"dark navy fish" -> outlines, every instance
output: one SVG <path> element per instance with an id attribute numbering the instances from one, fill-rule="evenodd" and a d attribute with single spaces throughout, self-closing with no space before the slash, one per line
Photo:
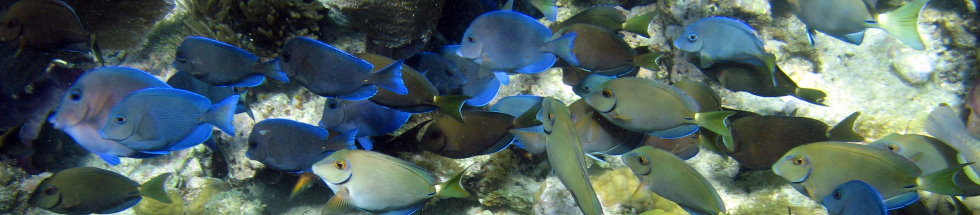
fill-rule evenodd
<path id="1" fill-rule="evenodd" d="M 488 70 L 481 70 L 480 65 L 472 60 L 460 56 L 456 54 L 461 46 L 458 45 L 452 45 L 443 47 L 441 55 L 429 54 L 424 54 L 420 55 L 420 70 L 425 72 L 427 77 L 440 91 L 441 95 L 454 94 L 459 94 L 471 97 L 465 104 L 472 106 L 485 106 L 494 98 L 499 90 L 501 83 L 505 84 L 509 82 L 509 78 L 506 72 L 492 72 Z"/>
<path id="2" fill-rule="evenodd" d="M 412 114 L 403 112 L 379 105 L 367 100 L 359 100 L 355 101 L 331 98 L 328 98 L 325 104 L 322 117 L 319 123 L 320 126 L 332 131 L 347 132 L 356 130 L 357 134 L 355 136 L 364 148 L 369 150 L 373 148 L 373 145 L 368 137 L 386 134 L 393 132 L 403 126 Z"/>
<path id="3" fill-rule="evenodd" d="M 402 61 L 395 63 L 373 73 L 374 66 L 367 62 L 330 45 L 316 40 L 304 37 L 297 37 L 289 40 L 284 46 L 279 61 L 280 68 L 292 79 L 318 95 L 326 97 L 336 97 L 351 100 L 357 100 L 366 99 L 378 93 L 377 87 L 381 87 L 399 94 L 407 94 L 408 90 L 403 82 L 401 75 Z"/>
<path id="4" fill-rule="evenodd" d="M 68 90 L 55 114 L 49 118 L 49 122 L 56 128 L 65 132 L 69 135 L 80 145 L 87 150 L 97 155 L 112 166 L 120 163 L 119 157 L 143 157 L 148 156 L 126 147 L 116 141 L 105 139 L 99 134 L 99 130 L 105 126 L 109 117 L 110 110 L 121 100 L 132 92 L 146 88 L 166 88 L 170 86 L 144 71 L 127 67 L 101 67 L 88 72 L 79 78 Z"/>
<path id="5" fill-rule="evenodd" d="M 884 201 L 880 193 L 872 186 L 860 180 L 853 180 L 846 183 L 839 185 L 831 194 L 824 197 L 822 203 L 830 215 L 886 215 L 888 210 L 885 208 Z"/>
<path id="6" fill-rule="evenodd" d="M 304 123 L 286 119 L 265 119 L 254 126 L 248 138 L 248 149 L 245 155 L 250 159 L 259 161 L 268 166 L 278 170 L 294 172 L 309 172 L 313 164 L 334 152 L 343 149 L 354 149 L 354 137 L 348 134 L 341 134 L 331 137 L 330 132 L 322 128 Z"/>
<path id="7" fill-rule="evenodd" d="M 177 89 L 181 89 L 196 93 L 206 97 L 213 103 L 217 103 L 231 96 L 240 94 L 234 87 L 226 86 L 217 86 L 200 80 L 185 72 L 177 72 L 168 79 L 167 82 L 170 86 Z M 254 119 L 254 117 L 248 106 L 241 100 L 236 105 L 235 113 L 246 113 Z"/>
<path id="8" fill-rule="evenodd" d="M 188 37 L 178 47 L 175 55 L 174 66 L 178 71 L 186 72 L 201 80 L 214 85 L 225 86 L 248 87 L 256 86 L 264 82 L 266 76 L 281 82 L 289 82 L 286 74 L 280 71 L 275 61 L 259 62 L 259 58 L 253 54 L 238 47 L 212 39 L 203 37 Z"/>
<path id="9" fill-rule="evenodd" d="M 233 119 L 235 105 L 239 99 L 237 95 L 232 96 L 217 104 L 212 105 L 210 101 L 205 97 L 188 91 L 169 88 L 150 88 L 133 92 L 115 105 L 109 113 L 109 120 L 100 131 L 103 138 L 117 141 L 127 147 L 142 152 L 154 154 L 163 154 L 192 147 L 205 141 L 212 135 L 212 127 L 216 126 L 229 135 L 235 135 Z"/>

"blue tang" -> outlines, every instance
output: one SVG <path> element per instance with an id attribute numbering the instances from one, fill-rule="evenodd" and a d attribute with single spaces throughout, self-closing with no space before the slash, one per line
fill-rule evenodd
<path id="1" fill-rule="evenodd" d="M 379 105 L 367 100 L 361 100 L 355 101 L 339 99 L 329 98 L 325 103 L 323 114 L 319 123 L 320 126 L 332 131 L 347 132 L 352 131 L 356 129 L 357 134 L 355 136 L 364 148 L 369 149 L 374 148 L 368 137 L 386 134 L 393 132 L 403 126 L 408 120 L 412 113 L 403 112 Z"/>
<path id="2" fill-rule="evenodd" d="M 85 149 L 96 154 L 109 164 L 116 165 L 120 163 L 119 157 L 145 157 L 146 155 L 129 148 L 113 140 L 103 139 L 98 132 L 106 124 L 111 108 L 127 95 L 136 90 L 147 88 L 166 88 L 170 86 L 142 70 L 126 67 L 101 67 L 88 72 L 79 78 L 68 90 L 55 114 L 48 119 L 54 128 L 64 131 Z"/>
<path id="3" fill-rule="evenodd" d="M 291 39 L 284 45 L 279 61 L 280 68 L 292 79 L 318 95 L 326 97 L 337 97 L 349 100 L 360 100 L 369 98 L 378 92 L 377 86 L 405 96 L 408 92 L 401 76 L 402 61 L 396 62 L 376 72 L 372 73 L 374 66 L 368 62 L 325 43 L 307 37 L 296 37 Z"/>
<path id="4" fill-rule="evenodd" d="M 462 39 L 462 43 L 458 53 L 462 57 L 473 59 L 485 70 L 500 71 L 512 71 L 520 73 L 536 73 L 550 68 L 557 60 L 556 55 L 560 56 L 573 65 L 578 65 L 578 61 L 572 51 L 576 34 L 567 34 L 556 39 L 552 39 L 552 32 L 544 25 L 526 15 L 514 11 L 500 10 L 486 13 L 476 18 L 465 32 Z"/>
<path id="5" fill-rule="evenodd" d="M 238 47 L 209 38 L 195 36 L 186 38 L 177 49 L 173 65 L 179 71 L 186 72 L 201 80 L 215 85 L 224 86 L 249 87 L 256 86 L 264 82 L 266 76 L 281 82 L 289 82 L 286 74 L 280 71 L 275 61 L 260 62 L 258 57 Z"/>
<path id="6" fill-rule="evenodd" d="M 245 155 L 250 159 L 259 161 L 268 166 L 278 170 L 294 172 L 310 172 L 313 164 L 328 156 L 332 153 L 344 149 L 354 149 L 354 138 L 349 134 L 342 134 L 331 137 L 330 132 L 322 128 L 308 124 L 286 119 L 265 119 L 254 126 L 248 138 L 248 149 Z"/>
<path id="7" fill-rule="evenodd" d="M 775 56 L 765 52 L 764 44 L 752 27 L 739 20 L 726 17 L 711 17 L 701 19 L 696 22 L 685 27 L 684 32 L 673 42 L 674 46 L 684 51 L 698 53 L 700 58 L 700 68 L 707 68 L 718 62 L 747 63 L 765 67 L 771 73 L 775 73 Z M 774 86 L 777 79 L 773 78 Z"/>
<path id="8" fill-rule="evenodd" d="M 196 93 L 206 97 L 213 103 L 219 102 L 231 96 L 240 94 L 240 92 L 233 87 L 227 86 L 217 86 L 200 80 L 185 72 L 178 72 L 167 79 L 167 84 L 176 89 L 181 89 Z M 235 113 L 247 113 L 250 117 L 254 118 L 254 117 L 247 105 L 241 100 L 236 105 Z"/>
<path id="9" fill-rule="evenodd" d="M 212 135 L 212 127 L 216 126 L 229 135 L 234 135 L 233 115 L 238 96 L 232 96 L 214 105 L 205 97 L 188 91 L 169 88 L 149 88 L 134 92 L 122 99 L 109 113 L 109 120 L 100 131 L 103 138 L 117 141 L 129 148 L 150 154 L 166 154 L 173 151 L 189 148 L 206 141 Z"/>
<path id="10" fill-rule="evenodd" d="M 824 197 L 822 203 L 830 215 L 886 215 L 888 210 L 885 208 L 884 201 L 880 193 L 872 186 L 860 180 L 853 180 L 840 185 L 835 188 L 831 194 Z"/>

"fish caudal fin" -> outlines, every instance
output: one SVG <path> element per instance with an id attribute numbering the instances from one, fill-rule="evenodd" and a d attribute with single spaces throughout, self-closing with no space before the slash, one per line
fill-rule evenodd
<path id="1" fill-rule="evenodd" d="M 646 54 L 638 55 L 634 57 L 634 65 L 654 71 L 658 71 L 660 69 L 659 65 L 657 61 L 662 54 L 662 53 L 651 52 Z"/>
<path id="2" fill-rule="evenodd" d="M 285 83 L 290 83 L 289 79 L 286 73 L 282 71 L 279 66 L 278 59 L 274 59 L 261 63 L 257 64 L 253 70 L 257 73 L 262 74 L 274 80 Z"/>
<path id="3" fill-rule="evenodd" d="M 974 146 L 980 145 L 980 141 L 970 135 L 967 129 L 961 120 L 949 106 L 944 104 L 935 108 L 928 116 L 925 129 L 927 133 L 956 149 L 967 162 L 977 162 L 978 160 Z M 980 184 L 980 177 L 977 173 L 977 164 L 973 164 L 965 173 L 975 183 Z"/>
<path id="4" fill-rule="evenodd" d="M 776 56 L 770 53 L 763 53 L 761 57 L 764 63 L 765 69 L 766 67 L 769 71 L 772 78 L 772 82 L 774 87 L 778 87 L 778 77 L 776 73 L 779 72 L 776 67 Z"/>
<path id="5" fill-rule="evenodd" d="M 463 95 L 448 95 L 446 96 L 435 96 L 434 101 L 436 105 L 442 113 L 452 116 L 453 118 L 462 123 L 463 119 L 461 111 L 463 104 L 471 97 Z"/>
<path id="6" fill-rule="evenodd" d="M 484 83 L 479 84 L 475 83 L 469 83 L 463 86 L 463 94 L 467 95 L 471 95 L 473 96 L 465 101 L 467 105 L 479 107 L 484 106 L 490 103 L 496 96 L 500 88 L 501 83 L 496 80 L 498 79 L 489 79 L 487 80 L 469 80 L 473 82 L 479 81 Z"/>
<path id="7" fill-rule="evenodd" d="M 628 19 L 623 25 L 623 30 L 639 34 L 645 37 L 649 37 L 648 30 L 649 24 L 652 20 L 657 14 L 657 11 L 653 11 Z"/>
<path id="8" fill-rule="evenodd" d="M 525 128 L 530 127 L 539 126 L 543 124 L 537 117 L 540 111 L 541 111 L 542 105 L 532 105 L 529 109 L 516 118 L 514 122 L 515 128 Z"/>
<path id="9" fill-rule="evenodd" d="M 803 88 L 797 88 L 795 91 L 793 96 L 809 103 L 823 106 L 827 106 L 823 103 L 826 97 L 826 93 L 822 91 L 817 89 Z"/>
<path id="10" fill-rule="evenodd" d="M 210 110 L 205 114 L 206 122 L 215 126 L 227 134 L 231 136 L 235 136 L 235 130 L 233 122 L 234 120 L 234 115 L 240 96 L 238 95 L 233 95 L 212 106 Z"/>
<path id="11" fill-rule="evenodd" d="M 557 11 L 556 0 L 531 0 L 530 3 L 541 12 L 542 12 L 547 19 L 552 22 L 557 22 Z"/>
<path id="12" fill-rule="evenodd" d="M 964 187 L 958 186 L 956 181 L 955 176 L 966 169 L 972 162 L 959 165 L 945 169 L 917 178 L 917 184 L 920 189 L 935 193 L 957 196 L 971 196 L 977 194 L 978 190 L 972 189 L 964 189 Z"/>
<path id="13" fill-rule="evenodd" d="M 310 187 L 311 187 L 315 174 L 311 172 L 306 172 L 302 174 L 301 175 L 296 184 L 291 191 L 289 200 L 290 199 L 291 200 L 295 198 L 295 196 L 304 191 Z"/>
<path id="14" fill-rule="evenodd" d="M 918 50 L 924 50 L 925 46 L 918 31 L 918 20 L 920 12 L 928 2 L 930 0 L 916 0 L 888 13 L 882 14 L 877 17 L 878 26 L 888 32 L 894 37 L 907 45 L 911 48 Z"/>
<path id="15" fill-rule="evenodd" d="M 577 34 L 573 32 L 566 34 L 561 37 L 549 42 L 549 47 L 551 52 L 557 55 L 565 60 L 569 63 L 575 66 L 579 66 L 580 64 L 574 52 L 573 53 L 575 41 Z"/>
<path id="16" fill-rule="evenodd" d="M 531 129 L 512 129 L 508 132 L 515 137 L 515 145 L 533 154 L 538 154 L 543 153 L 546 149 L 546 135 L 542 132 L 536 132 Z"/>
<path id="17" fill-rule="evenodd" d="M 716 111 L 714 112 L 710 112 L 696 113 L 694 119 L 697 124 L 711 131 L 723 136 L 732 136 L 726 122 L 726 118 L 736 113 L 732 111 Z"/>
<path id="18" fill-rule="evenodd" d="M 140 195 L 151 198 L 158 201 L 165 203 L 172 203 L 168 193 L 166 191 L 166 182 L 168 178 L 173 174 L 171 173 L 165 173 L 155 177 L 141 185 L 139 188 Z"/>
<path id="19" fill-rule="evenodd" d="M 857 142 L 862 142 L 865 138 L 859 134 L 855 133 L 853 128 L 857 118 L 860 114 L 860 112 L 855 112 L 850 115 L 841 121 L 826 133 L 830 140 L 834 141 Z"/>
<path id="20" fill-rule="evenodd" d="M 436 197 L 443 198 L 465 198 L 471 195 L 466 189 L 462 187 L 461 182 L 462 177 L 465 173 L 473 165 L 470 165 L 439 186 L 442 189 L 440 189 L 436 195 Z"/>
<path id="21" fill-rule="evenodd" d="M 399 60 L 372 74 L 370 78 L 370 83 L 374 84 L 380 87 L 402 95 L 408 95 L 408 90 L 404 83 L 401 70 L 402 70 L 404 60 Z"/>

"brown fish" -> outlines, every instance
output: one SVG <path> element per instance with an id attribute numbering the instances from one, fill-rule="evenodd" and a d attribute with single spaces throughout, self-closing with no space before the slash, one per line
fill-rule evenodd
<path id="1" fill-rule="evenodd" d="M 826 95 L 825 93 L 817 89 L 801 88 L 778 67 L 775 67 L 775 79 L 779 86 L 773 86 L 771 74 L 767 72 L 764 68 L 749 64 L 729 63 L 717 63 L 711 67 L 703 69 L 706 75 L 713 78 L 719 82 L 726 88 L 733 91 L 744 91 L 762 97 L 768 97 L 793 96 L 807 102 L 819 105 L 823 105 Z"/>
<path id="2" fill-rule="evenodd" d="M 482 111 L 467 111 L 463 113 L 464 124 L 448 115 L 442 115 L 420 125 L 420 129 L 414 133 L 407 132 L 401 135 L 413 135 L 419 149 L 432 152 L 446 157 L 458 159 L 493 153 L 504 149 L 514 140 L 514 136 L 509 133 L 510 129 L 526 127 L 510 115 L 502 113 Z"/>
<path id="3" fill-rule="evenodd" d="M 814 142 L 833 141 L 860 141 L 864 139 L 857 139 L 851 130 L 854 121 L 860 113 L 856 112 L 843 120 L 836 126 L 828 131 L 829 126 L 819 120 L 802 117 L 780 116 L 750 116 L 731 121 L 732 143 L 731 156 L 744 167 L 755 170 L 769 170 L 775 162 L 794 147 Z M 849 130 L 853 135 L 839 134 Z"/>
<path id="4" fill-rule="evenodd" d="M 562 34 L 575 33 L 577 38 L 572 51 L 580 62 L 578 66 L 595 73 L 610 76 L 617 76 L 632 72 L 641 67 L 647 68 L 653 70 L 659 69 L 655 61 L 659 54 L 653 53 L 644 54 L 640 55 L 621 38 L 611 31 L 598 26 L 587 24 L 573 24 L 559 30 L 556 34 Z"/>
<path id="5" fill-rule="evenodd" d="M 11 6 L 0 17 L 0 42 L 12 42 L 21 47 L 19 52 L 26 48 L 35 49 L 54 49 L 63 48 L 69 45 L 88 41 L 89 34 L 84 31 L 81 23 L 72 7 L 59 0 L 21 0 Z"/>

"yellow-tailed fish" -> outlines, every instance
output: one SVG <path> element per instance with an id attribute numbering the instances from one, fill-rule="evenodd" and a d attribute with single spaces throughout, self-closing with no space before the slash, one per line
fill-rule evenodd
<path id="1" fill-rule="evenodd" d="M 440 186 L 441 190 L 436 189 L 436 178 L 428 171 L 413 164 L 400 159 L 376 152 L 360 150 L 342 150 L 334 153 L 313 165 L 313 172 L 321 178 L 334 193 L 324 209 L 324 214 L 342 214 L 352 208 L 374 213 L 389 214 L 411 214 L 423 207 L 427 201 L 435 197 L 466 197 L 470 195 L 459 184 L 460 176 L 454 177 Z M 458 174 L 463 175 L 464 170 Z"/>
<path id="2" fill-rule="evenodd" d="M 659 53 L 651 53 L 640 55 L 620 37 L 613 32 L 594 25 L 586 24 L 572 24 L 561 29 L 555 33 L 563 35 L 574 32 L 577 36 L 572 52 L 580 62 L 578 66 L 594 73 L 610 76 L 616 76 L 625 74 L 636 71 L 638 67 L 642 67 L 653 70 L 660 69 L 655 61 Z"/>
<path id="3" fill-rule="evenodd" d="M 874 1 L 860 0 L 788 0 L 795 7 L 797 16 L 806 26 L 811 45 L 814 43 L 815 31 L 819 31 L 843 41 L 857 45 L 861 45 L 866 28 L 881 28 L 911 48 L 919 50 L 926 49 L 917 29 L 918 15 L 929 0 L 916 0 L 888 13 L 876 14 Z"/>
<path id="4" fill-rule="evenodd" d="M 465 101 L 471 97 L 463 95 L 440 95 L 438 89 L 424 76 L 408 66 L 403 66 L 401 78 L 408 90 L 408 94 L 400 94 L 380 87 L 377 94 L 370 98 L 371 101 L 380 105 L 404 112 L 417 113 L 428 112 L 437 109 L 441 112 L 461 121 L 462 117 L 460 111 Z M 374 65 L 375 70 L 382 68 L 395 62 L 396 61 L 384 56 L 373 54 L 365 53 L 356 55 L 356 56 Z"/>
<path id="5" fill-rule="evenodd" d="M 960 161 L 959 152 L 945 143 L 932 137 L 914 134 L 890 134 L 869 144 L 870 145 L 890 150 L 908 159 L 913 162 L 922 170 L 924 175 L 930 174 L 951 168 L 960 166 Z M 954 175 L 953 179 L 958 188 L 960 194 L 969 196 L 980 195 L 980 186 L 972 182 L 967 175 L 961 172 Z"/>
<path id="6" fill-rule="evenodd" d="M 623 155 L 623 161 L 639 179 L 641 183 L 633 195 L 637 195 L 641 192 L 653 192 L 676 203 L 691 214 L 717 214 L 724 213 L 726 209 L 724 203 L 713 186 L 699 173 L 682 160 L 670 152 L 648 146 L 643 146 Z"/>
<path id="7" fill-rule="evenodd" d="M 728 111 L 698 112 L 700 108 L 695 100 L 676 88 L 654 80 L 638 78 L 619 78 L 604 83 L 594 90 L 585 98 L 588 103 L 607 119 L 619 126 L 638 132 L 643 132 L 655 136 L 665 138 L 677 138 L 689 135 L 699 130 L 699 125 L 724 136 L 729 136 L 730 132 L 725 124 L 725 118 L 735 113 Z"/>
<path id="8" fill-rule="evenodd" d="M 925 129 L 929 134 L 941 140 L 958 151 L 962 157 L 959 163 L 970 163 L 969 168 L 964 168 L 964 173 L 975 183 L 980 184 L 980 176 L 976 173 L 980 172 L 980 157 L 980 141 L 969 134 L 968 130 L 955 112 L 948 106 L 944 104 L 935 108 L 928 116 Z"/>
<path id="9" fill-rule="evenodd" d="M 791 79 L 776 65 L 775 71 L 771 73 L 762 67 L 745 63 L 717 63 L 710 68 L 703 68 L 703 70 L 707 76 L 712 77 L 727 89 L 734 91 L 742 91 L 763 97 L 768 97 L 793 96 L 802 100 L 813 104 L 825 106 L 826 93 L 817 89 L 801 88 Z M 777 84 L 773 85 L 770 79 L 776 79 Z"/>
<path id="10" fill-rule="evenodd" d="M 28 200 L 29 204 L 52 212 L 66 214 L 81 214 L 98 213 L 103 214 L 120 212 L 135 205 L 145 196 L 166 203 L 171 202 L 165 190 L 165 182 L 172 173 L 165 173 L 155 177 L 142 185 L 124 176 L 114 172 L 94 167 L 80 167 L 60 171 L 45 179 L 35 189 Z"/>
<path id="11" fill-rule="evenodd" d="M 551 167 L 564 186 L 570 191 L 582 212 L 587 215 L 593 215 L 602 214 L 602 206 L 590 181 L 585 166 L 585 153 L 582 148 L 579 137 L 570 117 L 568 108 L 558 100 L 549 97 L 543 99 L 539 116 L 543 124 L 543 129 L 546 134 L 546 149 Z"/>
<path id="12" fill-rule="evenodd" d="M 850 141 L 855 142 L 863 140 L 859 135 L 828 135 L 828 125 L 821 121 L 814 119 L 802 117 L 782 116 L 747 116 L 731 121 L 730 126 L 732 137 L 727 145 L 734 147 L 727 149 L 732 157 L 742 166 L 754 170 L 769 170 L 775 162 L 787 152 L 798 146 L 815 142 L 832 141 Z M 841 133 L 849 132 L 853 134 L 852 128 L 854 121 L 860 112 L 856 112 L 842 121 L 830 131 Z"/>

